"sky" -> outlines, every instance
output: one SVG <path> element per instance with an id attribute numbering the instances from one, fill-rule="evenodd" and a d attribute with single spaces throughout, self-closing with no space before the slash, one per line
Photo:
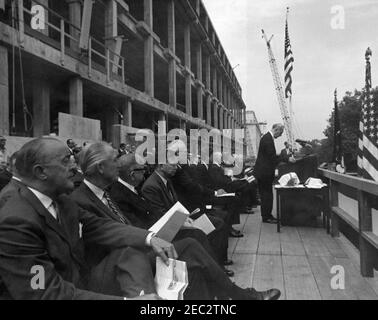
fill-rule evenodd
<path id="1" fill-rule="evenodd" d="M 263 28 L 268 36 L 275 34 L 271 45 L 283 78 L 284 41 L 284 33 L 286 13 L 286 7 L 290 6 L 289 23 L 289 34 L 294 57 L 293 86 L 293 109 L 295 117 L 297 138 L 310 140 L 324 138 L 323 132 L 327 125 L 327 120 L 332 112 L 335 88 L 337 88 L 340 100 L 346 91 L 363 88 L 365 81 L 365 52 L 368 46 L 372 49 L 372 78 L 373 86 L 378 86 L 378 0 L 202 0 L 232 66 L 240 65 L 234 71 L 243 90 L 243 98 L 247 106 L 247 110 L 255 110 L 259 122 L 268 122 L 268 129 L 275 123 L 282 121 L 278 102 L 269 65 L 267 48 L 260 32 Z M 342 11 L 344 11 L 344 29 L 341 22 Z M 339 22 L 338 29 L 334 28 L 335 23 Z"/>

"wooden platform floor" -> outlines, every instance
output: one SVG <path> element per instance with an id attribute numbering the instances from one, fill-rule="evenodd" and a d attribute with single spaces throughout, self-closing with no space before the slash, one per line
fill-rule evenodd
<path id="1" fill-rule="evenodd" d="M 244 238 L 230 238 L 229 256 L 235 262 L 231 269 L 235 271 L 234 281 L 241 287 L 253 287 L 259 290 L 263 290 L 274 287 L 280 289 L 282 293 L 281 299 L 286 300 L 378 300 L 378 272 L 374 278 L 364 278 L 360 275 L 359 266 L 359 252 L 345 237 L 333 238 L 323 229 L 292 227 L 283 227 L 280 235 L 276 230 L 276 225 L 262 223 L 260 213 L 256 211 L 255 215 L 241 215 L 242 224 L 237 227 L 243 230 Z M 334 275 L 330 273 L 333 266 L 343 266 L 345 271 L 345 290 L 332 290 L 331 285 L 331 280 Z"/>

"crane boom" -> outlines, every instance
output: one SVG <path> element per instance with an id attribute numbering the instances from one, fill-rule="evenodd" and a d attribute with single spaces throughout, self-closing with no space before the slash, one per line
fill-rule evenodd
<path id="1" fill-rule="evenodd" d="M 265 40 L 268 48 L 269 62 L 271 69 L 274 83 L 280 108 L 282 118 L 284 123 L 287 139 L 291 146 L 294 148 L 295 144 L 295 139 L 293 129 L 293 124 L 291 115 L 289 111 L 285 97 L 282 82 L 283 84 L 277 65 L 276 60 L 273 53 L 270 43 L 273 37 L 273 35 L 268 41 L 268 39 L 263 29 L 262 31 L 263 37 Z"/>

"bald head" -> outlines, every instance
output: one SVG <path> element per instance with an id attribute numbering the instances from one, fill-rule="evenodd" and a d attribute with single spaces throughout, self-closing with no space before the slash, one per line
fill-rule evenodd
<path id="1" fill-rule="evenodd" d="M 272 128 L 272 132 L 275 139 L 276 139 L 282 136 L 282 135 L 284 131 L 284 125 L 279 123 L 280 124 L 274 124 Z"/>
<path id="2" fill-rule="evenodd" d="M 125 155 L 121 156 L 118 160 L 118 163 L 119 175 L 121 179 L 130 184 L 134 186 L 137 186 L 141 184 L 144 180 L 145 166 L 140 164 L 137 160 L 135 154 L 127 154 L 129 155 Z"/>
<path id="3" fill-rule="evenodd" d="M 49 138 L 38 138 L 26 143 L 18 152 L 15 165 L 18 173 L 21 177 L 26 178 L 33 178 L 33 169 L 36 165 L 47 164 L 55 158 L 64 150 L 68 150 L 64 143 L 57 139 L 48 137 Z"/>
<path id="4" fill-rule="evenodd" d="M 16 160 L 16 169 L 19 176 L 25 184 L 35 189 L 52 198 L 54 198 L 64 193 L 70 193 L 73 189 L 73 184 L 70 179 L 74 174 L 74 165 L 71 159 L 71 154 L 67 146 L 62 142 L 54 138 L 39 138 L 26 143 L 18 152 Z"/>

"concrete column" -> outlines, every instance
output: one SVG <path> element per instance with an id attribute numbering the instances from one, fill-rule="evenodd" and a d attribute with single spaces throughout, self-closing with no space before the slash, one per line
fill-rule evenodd
<path id="1" fill-rule="evenodd" d="M 117 112 L 111 106 L 107 106 L 106 111 L 105 121 L 106 123 L 106 140 L 110 142 L 111 141 L 113 141 L 112 133 L 112 129 L 113 125 L 119 124 L 119 121 Z M 113 146 L 116 147 L 118 146 Z"/>
<path id="2" fill-rule="evenodd" d="M 172 56 L 169 61 L 168 69 L 169 85 L 169 103 L 171 107 L 176 108 L 177 106 L 177 89 L 176 70 L 177 64 L 176 66 L 176 61 Z M 167 5 L 168 17 L 168 47 L 171 52 L 175 54 L 176 45 L 175 40 L 176 36 L 175 27 L 175 4 L 174 0 L 169 0 Z"/>
<path id="3" fill-rule="evenodd" d="M 206 100 L 207 116 L 207 124 L 211 126 L 212 124 L 212 117 L 211 98 L 208 94 Z"/>
<path id="4" fill-rule="evenodd" d="M 84 112 L 83 107 L 83 86 L 82 79 L 80 78 L 75 78 L 70 80 L 69 89 L 69 102 L 70 114 L 76 116 L 83 117 Z"/>
<path id="5" fill-rule="evenodd" d="M 82 16 L 81 15 L 81 1 L 79 0 L 65 0 L 68 4 L 69 8 L 69 20 L 71 24 L 75 26 L 76 27 L 70 26 L 70 35 L 76 39 L 77 39 L 77 42 L 70 39 L 70 48 L 75 51 L 79 51 L 79 43 L 81 23 Z"/>
<path id="6" fill-rule="evenodd" d="M 219 92 L 219 99 L 222 105 L 223 103 L 224 105 L 223 96 L 223 82 L 221 74 L 218 79 L 219 87 L 218 85 L 219 90 L 218 88 Z"/>
<path id="7" fill-rule="evenodd" d="M 9 85 L 8 62 L 8 51 L 6 47 L 0 46 L 0 135 L 9 135 L 9 126 L 10 128 L 9 121 Z"/>
<path id="8" fill-rule="evenodd" d="M 195 5 L 196 5 L 195 9 L 198 16 L 200 16 L 200 5 L 201 1 L 200 0 L 196 0 Z"/>
<path id="9" fill-rule="evenodd" d="M 185 62 L 185 66 L 187 69 L 187 71 L 191 72 L 191 33 L 190 26 L 188 23 L 184 28 L 184 44 Z M 192 97 L 191 78 L 191 74 L 187 73 L 185 77 L 185 95 L 186 113 L 190 116 L 192 116 Z"/>
<path id="10" fill-rule="evenodd" d="M 219 108 L 218 103 L 215 102 L 214 105 L 214 125 L 213 125 L 215 128 L 219 128 L 219 121 L 218 123 L 219 118 L 218 120 L 219 116 L 218 118 Z"/>
<path id="11" fill-rule="evenodd" d="M 127 98 L 123 101 L 122 107 L 123 121 L 123 125 L 130 127 L 133 127 L 132 109 L 133 108 L 131 99 Z"/>
<path id="12" fill-rule="evenodd" d="M 144 41 L 144 62 L 145 84 L 145 92 L 150 96 L 154 97 L 154 41 L 152 35 L 153 34 L 149 34 Z M 153 28 L 153 0 L 144 0 L 144 21 L 152 32 Z"/>
<path id="13" fill-rule="evenodd" d="M 201 83 L 202 81 L 202 72 L 203 74 L 202 65 L 202 46 L 200 42 L 197 47 L 196 53 L 197 71 L 197 78 Z M 197 90 L 197 96 L 198 114 L 198 118 L 202 119 L 203 117 L 203 89 L 200 85 Z"/>
<path id="14" fill-rule="evenodd" d="M 219 110 L 220 108 L 219 113 L 219 129 L 222 130 L 224 129 L 224 112 L 223 108 L 220 107 Z"/>
<path id="15" fill-rule="evenodd" d="M 33 82 L 33 116 L 36 121 L 34 121 L 33 130 L 33 136 L 37 137 L 50 134 L 50 89 L 49 82 L 45 80 L 38 80 L 34 79 Z"/>
<path id="16" fill-rule="evenodd" d="M 211 60 L 209 56 L 208 55 L 205 59 L 206 63 L 206 89 L 210 90 L 211 84 L 210 86 L 211 82 Z"/>
<path id="17" fill-rule="evenodd" d="M 217 82 L 217 72 L 216 68 L 214 68 L 213 79 L 213 93 L 216 98 L 218 98 Z"/>

